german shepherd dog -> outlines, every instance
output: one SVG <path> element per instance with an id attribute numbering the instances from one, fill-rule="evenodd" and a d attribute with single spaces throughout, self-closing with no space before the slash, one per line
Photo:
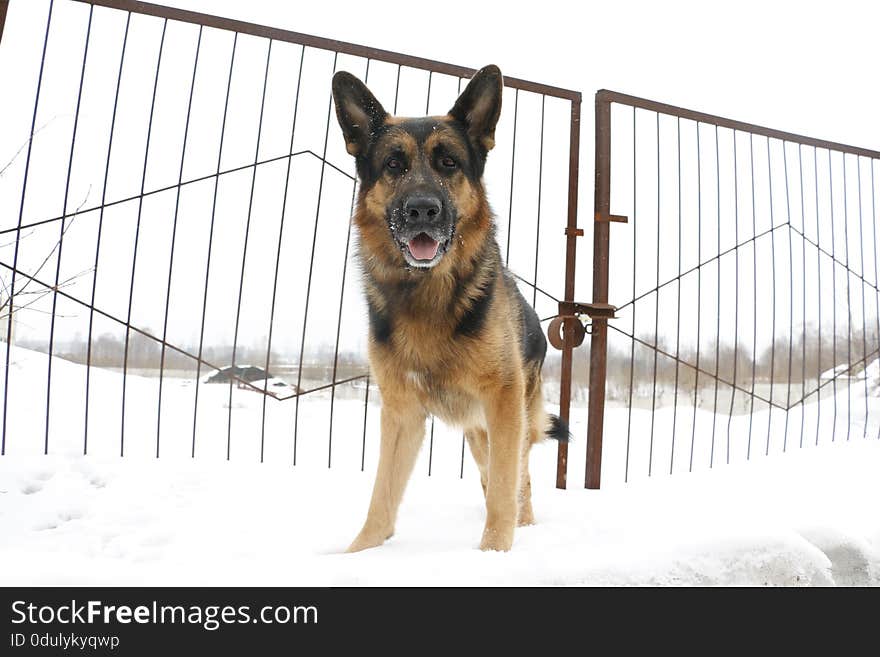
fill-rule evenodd
<path id="1" fill-rule="evenodd" d="M 523 297 L 502 261 L 482 176 L 501 108 L 503 79 L 497 66 L 488 66 L 477 72 L 447 115 L 416 118 L 391 117 L 361 80 L 346 72 L 337 72 L 331 82 L 336 111 L 349 154 L 355 157 L 360 186 L 353 220 L 359 231 L 359 255 L 369 313 L 369 361 L 382 395 L 380 458 L 366 522 L 348 549 L 351 553 L 380 545 L 394 533 L 397 511 L 423 439 L 428 413 L 463 429 L 480 473 L 487 511 L 480 549 L 506 551 L 512 547 L 515 526 L 533 524 L 528 461 L 530 446 L 546 435 L 565 441 L 569 431 L 558 418 L 546 415 L 542 403 L 541 370 L 547 346 L 537 315 Z"/>

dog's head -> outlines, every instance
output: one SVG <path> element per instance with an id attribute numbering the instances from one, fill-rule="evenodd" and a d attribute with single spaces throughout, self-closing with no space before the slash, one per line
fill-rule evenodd
<path id="1" fill-rule="evenodd" d="M 366 86 L 347 71 L 335 73 L 332 86 L 337 115 L 349 153 L 355 157 L 361 185 L 361 209 L 366 221 L 382 225 L 391 251 L 401 266 L 429 269 L 437 265 L 454 246 L 453 238 L 463 225 L 482 209 L 483 192 L 481 180 L 488 151 L 494 146 L 494 133 L 501 109 L 503 79 L 497 66 L 487 66 L 476 73 L 447 115 L 438 117 L 402 118 L 390 116 Z"/>

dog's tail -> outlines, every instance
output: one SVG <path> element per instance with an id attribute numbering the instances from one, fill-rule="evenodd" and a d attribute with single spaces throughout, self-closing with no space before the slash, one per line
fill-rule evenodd
<path id="1" fill-rule="evenodd" d="M 557 415 L 549 415 L 549 427 L 546 432 L 546 436 L 560 442 L 569 442 L 571 439 L 571 434 L 567 423 Z"/>

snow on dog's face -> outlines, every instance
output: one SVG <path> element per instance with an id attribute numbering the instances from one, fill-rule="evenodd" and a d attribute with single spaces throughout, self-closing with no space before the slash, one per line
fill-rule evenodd
<path id="1" fill-rule="evenodd" d="M 488 66 L 477 73 L 447 115 L 439 117 L 403 118 L 390 116 L 363 83 L 349 73 L 339 72 L 333 77 L 333 92 L 337 115 L 349 153 L 355 157 L 361 186 L 356 220 L 373 258 L 381 255 L 385 266 L 429 270 L 438 265 L 468 230 L 468 223 L 482 218 L 485 201 L 481 180 L 487 154 L 494 145 L 494 132 L 501 108 L 502 77 L 498 67 Z"/>

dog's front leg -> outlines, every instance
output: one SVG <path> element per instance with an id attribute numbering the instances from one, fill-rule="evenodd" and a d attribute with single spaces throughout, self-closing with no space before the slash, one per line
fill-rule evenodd
<path id="1" fill-rule="evenodd" d="M 485 411 L 488 428 L 489 456 L 488 461 L 488 481 L 486 497 L 487 516 L 480 549 L 487 550 L 507 551 L 511 548 L 517 519 L 519 472 L 524 434 L 524 413 L 522 384 L 509 384 L 493 390 L 486 398 Z"/>
<path id="2" fill-rule="evenodd" d="M 398 510 L 406 485 L 411 474 L 425 433 L 425 413 L 415 400 L 395 400 L 391 397 L 385 397 L 381 412 L 381 438 L 379 462 L 368 514 L 364 526 L 347 551 L 355 552 L 380 545 L 393 534 Z"/>

